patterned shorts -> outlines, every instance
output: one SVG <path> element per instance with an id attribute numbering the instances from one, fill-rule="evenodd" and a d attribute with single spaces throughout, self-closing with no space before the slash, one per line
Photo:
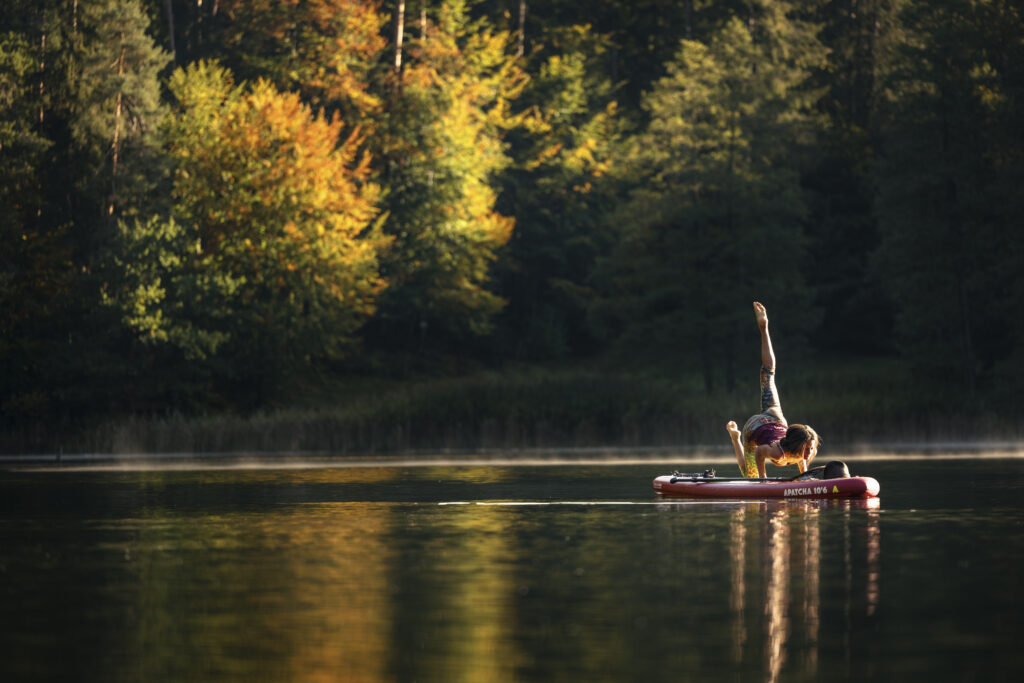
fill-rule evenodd
<path id="1" fill-rule="evenodd" d="M 759 476 L 756 464 L 755 452 L 757 445 L 753 440 L 753 434 L 758 428 L 771 423 L 780 423 L 785 426 L 787 422 L 782 412 L 781 405 L 774 377 L 774 370 L 770 370 L 762 366 L 760 373 L 761 406 L 761 412 L 752 416 L 747 420 L 742 429 L 742 442 L 744 449 L 744 466 L 741 470 L 743 476 L 750 478 L 755 478 Z"/>

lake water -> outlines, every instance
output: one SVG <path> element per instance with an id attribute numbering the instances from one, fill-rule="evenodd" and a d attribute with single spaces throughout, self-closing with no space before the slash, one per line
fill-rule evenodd
<path id="1" fill-rule="evenodd" d="M 523 466 L 485 464 L 422 466 L 199 468 L 126 469 L 64 468 L 0 470 L 0 575 L 2 581 L 0 681 L 819 681 L 1016 681 L 1024 667 L 1024 513 L 1024 459 L 859 459 L 850 457 L 851 471 L 879 478 L 882 498 L 872 501 L 701 502 L 658 499 L 650 489 L 653 477 L 676 469 L 670 464 Z"/>

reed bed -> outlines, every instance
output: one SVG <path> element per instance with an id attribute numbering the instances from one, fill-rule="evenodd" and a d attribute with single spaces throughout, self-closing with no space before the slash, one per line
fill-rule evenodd
<path id="1" fill-rule="evenodd" d="M 322 390 L 302 404 L 249 415 L 165 416 L 133 416 L 100 425 L 60 444 L 48 443 L 48 450 L 118 454 L 297 453 L 343 456 L 427 452 L 435 453 L 590 448 L 683 448 L 699 446 L 729 450 L 724 424 L 731 418 L 741 422 L 757 409 L 757 384 L 732 393 L 722 390 L 708 394 L 696 377 L 651 373 L 525 368 L 451 378 L 400 382 L 363 380 L 354 388 L 339 384 L 336 392 Z M 884 361 L 817 363 L 810 369 L 779 377 L 783 403 L 790 421 L 812 424 L 822 435 L 827 448 L 848 449 L 873 443 L 1019 439 L 1021 429 L 981 403 L 950 400 L 949 389 L 909 375 L 897 362 Z"/>

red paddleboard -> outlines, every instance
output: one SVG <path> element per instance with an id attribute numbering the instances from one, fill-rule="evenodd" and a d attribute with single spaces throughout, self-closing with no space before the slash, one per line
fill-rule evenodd
<path id="1" fill-rule="evenodd" d="M 653 480 L 654 492 L 664 496 L 699 498 L 760 499 L 770 498 L 797 499 L 871 498 L 879 496 L 880 484 L 872 477 L 854 477 L 827 479 L 792 480 L 730 479 L 717 479 L 700 475 L 684 475 L 660 475 Z"/>

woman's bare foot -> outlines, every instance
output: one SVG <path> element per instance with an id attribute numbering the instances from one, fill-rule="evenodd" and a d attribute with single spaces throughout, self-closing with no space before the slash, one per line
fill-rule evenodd
<path id="1" fill-rule="evenodd" d="M 726 426 L 726 428 L 730 435 L 735 441 L 741 438 L 741 433 L 735 421 L 729 421 Z"/>
<path id="2" fill-rule="evenodd" d="M 768 321 L 765 307 L 759 302 L 754 302 L 753 305 L 754 308 L 756 321 L 759 328 L 764 329 L 768 326 Z"/>

